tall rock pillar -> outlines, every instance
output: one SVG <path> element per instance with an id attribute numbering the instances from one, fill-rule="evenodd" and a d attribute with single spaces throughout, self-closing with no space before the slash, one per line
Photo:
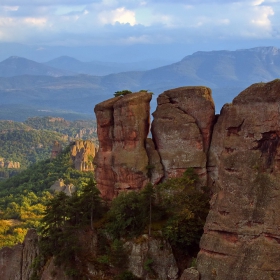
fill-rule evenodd
<path id="1" fill-rule="evenodd" d="M 145 146 L 146 139 L 149 131 L 150 121 L 150 102 L 152 95 L 146 92 L 138 92 L 119 97 L 113 98 L 96 105 L 94 110 L 96 114 L 97 122 L 97 131 L 99 142 L 99 150 L 96 156 L 96 175 L 97 185 L 103 197 L 110 200 L 120 192 L 126 190 L 138 190 L 142 188 L 147 184 L 148 180 L 147 174 L 148 158 Z"/>
<path id="2" fill-rule="evenodd" d="M 235 280 L 243 279 L 254 280 L 280 279 L 280 144 L 280 80 L 276 80 L 269 83 L 254 84 L 242 92 L 234 99 L 232 104 L 226 104 L 223 108 L 214 129 L 209 155 L 208 167 L 210 180 L 209 185 L 214 193 L 211 200 L 211 209 L 206 221 L 204 234 L 201 240 L 201 250 L 198 256 L 198 269 L 201 275 L 201 280 L 213 279 L 218 280 L 230 279 Z"/>
<path id="3" fill-rule="evenodd" d="M 215 109 L 211 94 L 211 90 L 206 87 L 182 87 L 163 92 L 157 99 L 158 105 L 156 110 L 153 114 L 154 118 L 152 125 L 152 133 L 156 148 L 159 153 L 164 168 L 165 178 L 172 177 L 179 177 L 188 167 L 193 167 L 200 176 L 201 185 L 206 185 L 207 177 L 206 165 L 207 155 L 210 143 L 215 116 Z"/>

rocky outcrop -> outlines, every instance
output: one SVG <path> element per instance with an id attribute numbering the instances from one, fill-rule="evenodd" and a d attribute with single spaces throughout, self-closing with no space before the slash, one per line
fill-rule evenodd
<path id="1" fill-rule="evenodd" d="M 191 267 L 189 268 L 184 270 L 182 276 L 181 274 L 180 280 L 200 280 L 200 276 L 198 271 L 193 267 Z"/>
<path id="2" fill-rule="evenodd" d="M 54 192 L 63 192 L 67 195 L 70 196 L 76 191 L 76 187 L 72 184 L 65 184 L 63 179 L 58 179 L 50 188 L 50 190 Z"/>
<path id="3" fill-rule="evenodd" d="M 174 257 L 172 251 L 171 247 L 167 241 L 161 238 L 150 238 L 147 236 L 141 236 L 139 241 L 129 241 L 124 244 L 124 248 L 126 249 L 128 256 L 128 270 L 132 272 L 136 276 L 144 280 L 154 279 L 169 280 L 174 280 L 178 278 L 178 268 Z"/>
<path id="4" fill-rule="evenodd" d="M 21 165 L 20 167 L 20 162 L 8 161 L 3 158 L 0 158 L 0 168 L 15 169 L 20 169 Z"/>
<path id="5" fill-rule="evenodd" d="M 209 185 L 214 193 L 211 200 L 211 209 L 205 227 L 205 232 L 201 240 L 201 250 L 198 257 L 198 268 L 202 280 L 211 279 L 221 280 L 228 279 L 238 280 L 240 279 L 253 280 L 280 279 L 280 218 L 279 214 L 280 208 L 279 200 L 280 196 L 280 115 L 279 107 L 280 99 L 280 80 L 276 80 L 266 84 L 262 83 L 253 85 L 241 93 L 234 99 L 232 104 L 226 104 L 223 108 L 214 129 L 208 162 L 209 178 Z"/>
<path id="6" fill-rule="evenodd" d="M 123 191 L 134 190 L 138 190 L 144 187 L 149 180 L 147 175 L 148 157 L 145 147 L 145 143 L 149 130 L 150 108 L 149 102 L 150 102 L 152 95 L 146 92 L 139 92 L 137 93 L 129 94 L 122 97 L 116 97 L 96 105 L 94 110 L 97 118 L 97 131 L 99 143 L 99 150 L 96 157 L 96 175 L 97 185 L 103 197 L 110 200 L 119 193 Z"/>
<path id="7" fill-rule="evenodd" d="M 75 168 L 76 169 L 80 171 L 93 171 L 94 169 L 94 160 L 96 152 L 96 148 L 94 143 L 92 141 L 88 140 L 76 140 L 71 147 L 71 157 L 74 164 Z"/>
<path id="8" fill-rule="evenodd" d="M 38 255 L 38 238 L 37 234 L 35 230 L 32 229 L 28 231 L 23 244 L 19 244 L 11 248 L 5 247 L 0 250 L 0 280 L 9 280 L 11 279 L 16 280 L 30 280 L 33 273 L 33 269 L 32 264 Z"/>
<path id="9" fill-rule="evenodd" d="M 62 151 L 62 147 L 60 143 L 58 141 L 54 141 L 51 153 L 51 159 L 53 159 L 57 157 L 57 155 L 61 153 Z"/>
<path id="10" fill-rule="evenodd" d="M 202 185 L 206 185 L 207 174 L 206 169 L 207 152 L 208 152 L 215 116 L 215 110 L 210 88 L 205 87 L 184 87 L 166 91 L 157 98 L 158 105 L 156 110 L 153 114 L 154 118 L 152 125 L 152 133 L 154 142 L 161 159 L 164 168 L 165 178 L 180 176 L 189 167 L 195 168 L 197 173 L 200 175 Z"/>

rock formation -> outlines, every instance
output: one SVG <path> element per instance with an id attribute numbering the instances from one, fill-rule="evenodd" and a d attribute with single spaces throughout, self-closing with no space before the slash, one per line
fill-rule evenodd
<path id="1" fill-rule="evenodd" d="M 74 163 L 75 169 L 76 169 L 80 171 L 92 171 L 94 170 L 94 166 L 93 162 L 95 157 L 96 152 L 96 148 L 94 143 L 92 141 L 88 140 L 76 140 L 71 147 L 71 156 L 72 160 Z"/>
<path id="2" fill-rule="evenodd" d="M 136 185 L 127 184 L 130 189 L 140 189 L 146 180 L 138 180 L 133 176 L 136 169 L 127 167 L 137 166 L 138 160 L 147 163 L 146 154 L 148 156 L 148 174 L 141 173 L 150 178 L 153 183 L 157 183 L 166 178 L 179 175 L 189 167 L 193 167 L 200 176 L 203 185 L 207 183 L 213 194 L 211 201 L 211 210 L 208 216 L 198 258 L 198 268 L 201 280 L 216 279 L 244 279 L 249 280 L 280 279 L 280 217 L 277 213 L 279 209 L 280 155 L 280 79 L 266 84 L 262 83 L 253 85 L 238 95 L 231 104 L 226 104 L 218 117 L 214 117 L 214 106 L 209 88 L 203 87 L 187 87 L 166 91 L 158 97 L 158 105 L 152 126 L 152 139 L 146 140 L 146 153 L 142 148 L 138 154 L 137 145 L 129 139 L 134 132 L 131 122 L 119 116 L 121 111 L 129 112 L 129 103 L 124 102 L 127 97 L 108 100 L 96 106 L 96 110 L 101 151 L 97 159 L 99 170 L 96 175 L 98 186 L 109 199 L 116 195 L 116 186 L 126 186 L 124 178 L 133 178 Z M 125 160 L 123 154 L 127 146 L 129 151 Z"/>
<path id="3" fill-rule="evenodd" d="M 141 279 L 149 279 L 174 280 L 178 279 L 178 268 L 171 247 L 168 242 L 167 242 L 161 238 L 150 238 L 150 240 L 148 236 L 141 236 L 142 239 L 140 243 L 134 240 L 124 243 L 124 247 L 128 254 L 128 270 Z M 152 263 L 149 263 L 149 260 L 152 261 Z"/>
<path id="4" fill-rule="evenodd" d="M 226 104 L 218 117 L 214 117 L 214 107 L 210 90 L 205 87 L 186 87 L 166 91 L 158 97 L 158 107 L 153 116 L 152 133 L 153 139 L 147 139 L 149 128 L 149 105 L 151 94 L 144 92 L 129 94 L 123 97 L 116 97 L 96 105 L 95 109 L 100 147 L 96 157 L 96 172 L 97 186 L 105 199 L 111 200 L 121 191 L 138 190 L 142 188 L 150 181 L 156 184 L 169 177 L 178 176 L 189 167 L 193 167 L 200 176 L 202 184 L 208 184 L 212 194 L 210 203 L 211 207 L 200 243 L 201 248 L 197 261 L 197 271 L 193 268 L 186 269 L 181 276 L 180 280 L 223 280 L 227 279 L 238 280 L 280 280 L 280 214 L 280 209 L 280 79 L 267 83 L 255 84 L 242 92 L 234 99 L 232 104 Z M 150 240 L 148 247 L 145 237 L 141 242 L 127 241 L 124 246 L 128 251 L 128 267 L 134 274 L 145 279 L 152 279 L 142 270 L 146 257 L 152 255 L 159 279 L 177 279 L 177 269 L 168 244 L 162 238 Z M 5 248 L 0 251 L 0 279 L 29 279 L 18 275 L 30 275 L 32 269 L 23 268 L 24 260 L 30 265 L 30 259 L 37 254 L 32 244 L 37 244 L 35 237 L 11 249 Z M 97 267 L 90 263 L 84 264 L 90 276 L 101 275 Z M 48 262 L 45 279 L 54 270 L 52 262 Z M 57 272 L 60 278 L 70 280 Z"/>
<path id="5" fill-rule="evenodd" d="M 37 234 L 35 230 L 29 230 L 22 245 L 20 243 L 12 248 L 5 247 L 0 250 L 0 280 L 9 280 L 11 279 L 16 280 L 27 280 L 31 279 L 33 271 L 32 263 L 38 255 L 38 238 Z"/>
<path id="6" fill-rule="evenodd" d="M 20 162 L 16 162 L 3 159 L 5 158 L 0 158 L 0 168 L 15 169 L 20 169 Z"/>
<path id="7" fill-rule="evenodd" d="M 65 184 L 63 179 L 58 179 L 50 188 L 50 190 L 56 192 L 63 192 L 67 195 L 70 196 L 76 191 L 76 187 L 72 184 Z"/>
<path id="8" fill-rule="evenodd" d="M 165 178 L 180 176 L 189 167 L 195 168 L 201 179 L 201 184 L 206 186 L 207 177 L 206 166 L 207 154 L 209 147 L 215 116 L 215 110 L 210 89 L 205 87 L 184 87 L 166 91 L 157 98 L 158 105 L 156 110 L 153 114 L 154 118 L 152 125 L 152 133 L 156 148 L 160 156 L 165 172 Z"/>
<path id="9" fill-rule="evenodd" d="M 60 154 L 62 152 L 62 148 L 61 144 L 57 141 L 54 141 L 51 153 L 51 159 L 56 158 L 58 154 Z"/>
<path id="10" fill-rule="evenodd" d="M 108 100 L 96 105 L 94 110 L 96 114 L 97 122 L 97 129 L 99 144 L 99 150 L 96 157 L 96 175 L 97 185 L 100 190 L 103 197 L 110 200 L 120 192 L 124 190 L 138 190 L 144 187 L 149 180 L 147 175 L 148 157 L 145 147 L 145 142 L 149 131 L 150 107 L 149 103 L 151 99 L 152 95 L 146 92 L 139 92 L 120 97 L 116 97 Z"/>
<path id="11" fill-rule="evenodd" d="M 269 83 L 254 84 L 242 92 L 234 99 L 232 104 L 226 104 L 223 108 L 214 129 L 208 162 L 209 178 L 209 185 L 212 189 L 214 194 L 211 200 L 211 209 L 205 227 L 205 232 L 201 240 L 201 250 L 198 257 L 198 268 L 202 280 L 211 279 L 221 280 L 228 279 L 238 280 L 242 279 L 251 280 L 280 279 L 280 202 L 280 113 L 279 109 L 280 99 L 280 80 L 276 80 Z"/>

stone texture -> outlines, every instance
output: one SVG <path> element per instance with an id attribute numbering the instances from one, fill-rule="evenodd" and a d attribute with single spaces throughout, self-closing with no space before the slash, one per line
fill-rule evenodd
<path id="1" fill-rule="evenodd" d="M 200 280 L 200 276 L 198 271 L 194 268 L 192 267 L 184 270 L 182 276 L 181 274 L 180 280 Z"/>
<path id="2" fill-rule="evenodd" d="M 164 172 L 160 157 L 158 152 L 155 148 L 155 146 L 153 140 L 149 138 L 147 138 L 146 141 L 146 150 L 148 157 L 148 177 L 150 177 L 150 180 L 152 184 L 158 184 L 164 176 Z"/>
<path id="3" fill-rule="evenodd" d="M 71 157 L 74 164 L 76 170 L 83 171 L 92 171 L 94 170 L 94 166 L 93 164 L 96 152 L 96 149 L 95 145 L 92 141 L 88 140 L 76 140 L 71 147 Z"/>
<path id="4" fill-rule="evenodd" d="M 181 175 L 187 168 L 194 167 L 201 178 L 202 185 L 206 185 L 206 158 L 211 138 L 211 133 L 215 118 L 215 110 L 210 88 L 204 87 L 183 87 L 166 91 L 157 98 L 158 105 L 156 110 L 153 114 L 154 118 L 152 125 L 152 133 L 155 144 L 160 156 L 165 172 L 165 178 L 170 177 L 176 177 Z"/>
<path id="5" fill-rule="evenodd" d="M 97 186 L 101 192 L 102 196 L 110 200 L 120 192 L 130 190 L 138 190 L 144 187 L 149 180 L 147 176 L 148 157 L 145 147 L 145 143 L 149 130 L 150 106 L 151 94 L 146 92 L 139 92 L 120 97 L 116 97 L 96 105 L 95 110 L 97 121 L 97 131 L 99 142 L 99 150 L 96 157 L 96 174 Z"/>
<path id="6" fill-rule="evenodd" d="M 144 280 L 156 279 L 165 280 L 173 280 L 177 279 L 178 275 L 178 268 L 169 243 L 161 238 L 149 238 L 144 235 L 137 240 L 127 241 L 124 246 L 128 253 L 128 270 L 132 272 L 136 276 Z"/>
<path id="7" fill-rule="evenodd" d="M 36 231 L 32 229 L 28 231 L 23 244 L 19 244 L 11 248 L 5 247 L 0 250 L 0 280 L 27 280 L 31 279 L 31 276 L 33 272 L 32 268 L 32 264 L 35 259 L 38 255 L 38 237 Z"/>
<path id="8" fill-rule="evenodd" d="M 60 267 L 56 266 L 54 262 L 54 258 L 50 258 L 47 263 L 44 267 L 40 280 L 73 280 L 73 278 L 72 277 L 65 274 L 64 270 Z"/>
<path id="9" fill-rule="evenodd" d="M 214 194 L 211 200 L 211 209 L 206 222 L 205 231 L 200 244 L 201 250 L 198 256 L 198 270 L 201 275 L 201 280 L 215 279 L 219 280 L 230 279 L 237 280 L 241 279 L 252 280 L 280 279 L 280 191 L 280 113 L 279 109 L 280 97 L 280 79 L 266 84 L 262 83 L 253 85 L 241 93 L 234 99 L 232 104 L 226 104 L 223 108 L 214 129 L 208 162 L 209 184 Z"/>
<path id="10" fill-rule="evenodd" d="M 76 191 L 76 187 L 72 184 L 65 184 L 63 179 L 58 179 L 50 188 L 50 190 L 56 192 L 63 192 L 67 195 L 70 196 Z"/>

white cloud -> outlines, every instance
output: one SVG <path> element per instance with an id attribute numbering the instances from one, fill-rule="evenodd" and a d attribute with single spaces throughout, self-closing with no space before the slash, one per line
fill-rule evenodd
<path id="1" fill-rule="evenodd" d="M 117 22 L 124 24 L 128 23 L 132 26 L 136 24 L 135 12 L 133 11 L 128 10 L 123 7 L 108 11 L 102 11 L 98 16 L 100 23 L 104 25 L 107 24 L 114 24 Z"/>
<path id="2" fill-rule="evenodd" d="M 81 44 L 97 42 L 101 44 L 113 44 L 114 42 L 126 44 L 139 43 L 169 42 L 173 41 L 188 42 L 199 42 L 203 40 L 216 40 L 221 37 L 225 40 L 237 40 L 255 38 L 273 38 L 280 33 L 280 0 L 157 0 L 27 0 L 1 0 L 0 9 L 0 41 L 32 42 L 37 43 L 54 44 L 58 42 L 62 44 Z"/>

